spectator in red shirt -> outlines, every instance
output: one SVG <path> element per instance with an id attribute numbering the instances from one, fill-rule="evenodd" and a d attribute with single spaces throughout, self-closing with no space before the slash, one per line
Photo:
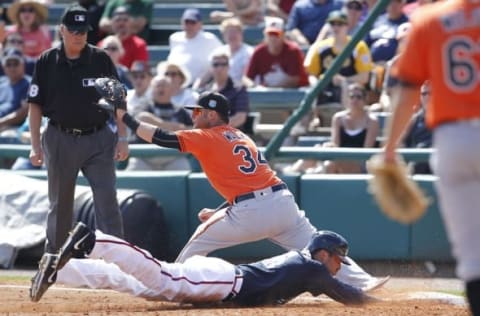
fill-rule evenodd
<path id="1" fill-rule="evenodd" d="M 252 80 L 254 84 L 269 87 L 293 88 L 308 85 L 308 77 L 303 66 L 304 54 L 297 44 L 285 39 L 284 34 L 284 24 L 283 20 L 277 17 L 269 17 L 266 21 L 266 26 L 264 32 L 265 39 L 263 43 L 259 44 L 255 49 L 248 65 L 246 75 Z"/>
<path id="2" fill-rule="evenodd" d="M 129 69 L 134 61 L 141 61 L 148 62 L 149 58 L 147 48 L 147 43 L 140 37 L 132 33 L 131 22 L 132 22 L 130 14 L 126 7 L 118 7 L 114 12 L 112 18 L 112 29 L 114 34 L 121 40 L 124 50 L 124 55 L 120 59 L 120 63 Z M 101 46 L 102 42 L 98 42 L 98 46 Z"/>

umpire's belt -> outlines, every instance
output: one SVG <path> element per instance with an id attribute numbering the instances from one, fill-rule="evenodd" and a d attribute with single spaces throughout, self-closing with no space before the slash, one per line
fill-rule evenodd
<path id="1" fill-rule="evenodd" d="M 243 201 L 255 198 L 257 196 L 261 196 L 265 194 L 266 194 L 265 189 L 261 189 L 256 191 L 251 192 L 241 195 L 237 196 L 234 200 L 235 203 L 239 203 Z M 287 185 L 285 183 L 281 183 L 272 186 L 266 189 L 271 189 L 271 192 L 281 191 L 279 190 L 287 189 Z"/>
<path id="2" fill-rule="evenodd" d="M 49 124 L 55 127 L 59 130 L 66 133 L 73 135 L 78 136 L 88 135 L 96 132 L 102 129 L 106 126 L 106 122 L 103 123 L 96 126 L 84 128 L 70 128 L 62 126 L 62 125 L 55 121 L 51 120 L 49 120 Z"/>

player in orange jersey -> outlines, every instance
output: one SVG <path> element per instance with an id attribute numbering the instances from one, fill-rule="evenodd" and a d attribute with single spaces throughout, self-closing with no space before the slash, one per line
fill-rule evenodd
<path id="1" fill-rule="evenodd" d="M 413 112 L 412 105 L 416 103 L 421 84 L 426 80 L 430 81 L 432 89 L 431 100 L 427 106 L 426 115 L 427 124 L 433 131 L 436 153 L 431 158 L 434 171 L 438 176 L 436 185 L 444 221 L 457 263 L 457 273 L 466 283 L 466 291 L 473 315 L 480 316 L 480 252 L 477 247 L 480 236 L 480 147 L 478 143 L 480 136 L 480 0 L 450 0 L 419 8 L 412 20 L 412 28 L 404 50 L 398 61 L 391 71 L 401 82 L 392 101 L 395 108 L 384 153 L 386 162 L 396 163 L 395 148 Z"/>
<path id="2" fill-rule="evenodd" d="M 200 97 L 197 105 L 185 106 L 193 110 L 192 117 L 195 129 L 178 131 L 171 133 L 163 131 L 155 126 L 139 122 L 123 110 L 117 109 L 117 117 L 125 122 L 128 127 L 144 140 L 164 147 L 175 148 L 183 152 L 189 152 L 197 158 L 211 184 L 228 202 L 217 210 L 205 209 L 199 212 L 200 225 L 178 257 L 176 262 L 183 262 L 194 255 L 206 255 L 215 250 L 267 238 L 286 249 L 301 249 L 305 247 L 316 229 L 299 209 L 291 192 L 270 167 L 253 141 L 239 130 L 228 125 L 229 104 L 226 98 L 220 94 L 207 92 Z M 365 290 L 381 286 L 388 278 L 378 279 L 373 277 L 348 258 L 350 265 L 343 265 L 337 277 L 343 282 Z"/>

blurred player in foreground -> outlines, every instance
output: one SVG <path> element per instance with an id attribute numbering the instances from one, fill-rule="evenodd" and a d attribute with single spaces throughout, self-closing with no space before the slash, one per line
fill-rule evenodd
<path id="1" fill-rule="evenodd" d="M 476 316 L 480 315 L 480 252 L 477 244 L 480 239 L 480 212 L 478 208 L 480 204 L 480 146 L 476 145 L 480 137 L 480 21 L 479 17 L 480 1 L 470 0 L 450 0 L 419 8 L 412 21 L 412 29 L 407 38 L 406 46 L 397 63 L 393 66 L 392 73 L 400 82 L 393 99 L 394 111 L 384 153 L 385 162 L 394 163 L 398 162 L 395 150 L 414 111 L 412 105 L 417 102 L 421 84 L 426 80 L 430 80 L 432 91 L 431 98 L 426 110 L 427 125 L 433 130 L 433 141 L 436 152 L 431 159 L 434 172 L 438 177 L 436 186 L 444 222 L 457 264 L 457 274 L 466 284 L 466 292 L 472 314 Z"/>

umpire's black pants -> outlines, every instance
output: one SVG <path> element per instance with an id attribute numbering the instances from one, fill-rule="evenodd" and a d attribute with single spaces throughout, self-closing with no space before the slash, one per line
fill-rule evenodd
<path id="1" fill-rule="evenodd" d="M 123 237 L 123 225 L 116 195 L 116 180 L 114 154 L 118 136 L 107 126 L 91 134 L 79 136 L 69 134 L 49 124 L 42 136 L 42 144 L 48 176 L 48 192 L 50 204 L 50 210 L 47 217 L 47 238 L 46 251 L 52 253 L 57 252 L 66 239 L 72 227 L 73 208 L 76 180 L 80 169 L 87 179 L 91 187 L 95 204 L 97 228 L 108 234 Z"/>

